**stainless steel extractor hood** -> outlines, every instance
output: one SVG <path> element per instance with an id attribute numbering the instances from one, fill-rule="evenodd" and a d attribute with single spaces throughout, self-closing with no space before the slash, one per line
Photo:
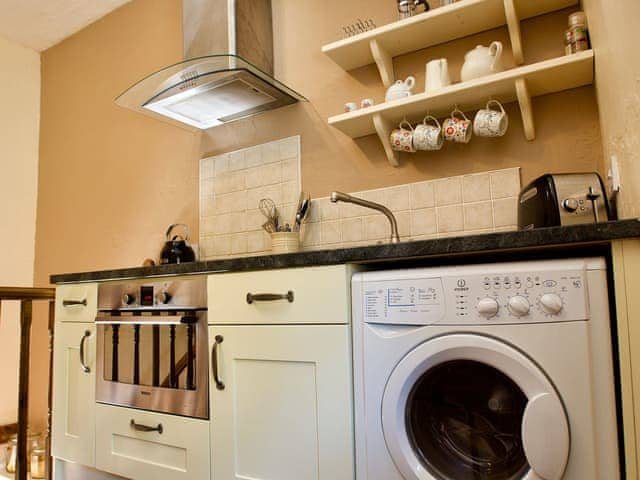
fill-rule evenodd
<path id="1" fill-rule="evenodd" d="M 116 104 L 161 119 L 188 125 L 200 129 L 206 129 L 225 123 L 298 102 L 307 99 L 274 78 L 273 39 L 271 0 L 183 0 L 184 61 L 164 68 L 139 81 L 116 98 Z"/>

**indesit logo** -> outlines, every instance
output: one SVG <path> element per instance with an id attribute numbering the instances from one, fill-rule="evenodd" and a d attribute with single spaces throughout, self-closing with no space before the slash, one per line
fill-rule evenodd
<path id="1" fill-rule="evenodd" d="M 466 282 L 464 279 L 460 279 L 458 280 L 457 281 L 457 288 L 454 288 L 454 291 L 468 291 L 469 289 L 470 288 L 466 286 Z"/>
<path id="2" fill-rule="evenodd" d="M 150 393 L 152 392 L 148 391 L 141 390 L 140 393 L 142 395 L 150 396 L 152 394 Z"/>

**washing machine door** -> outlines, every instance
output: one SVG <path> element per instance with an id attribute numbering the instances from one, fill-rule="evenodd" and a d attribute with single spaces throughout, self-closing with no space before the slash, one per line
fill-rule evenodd
<path id="1" fill-rule="evenodd" d="M 433 339 L 418 346 L 400 361 L 388 379 L 382 406 L 382 423 L 385 441 L 395 464 L 406 480 L 542 480 L 561 480 L 568 460 L 570 444 L 568 421 L 563 405 L 553 385 L 536 364 L 516 348 L 493 338 L 472 334 L 452 334 Z"/>

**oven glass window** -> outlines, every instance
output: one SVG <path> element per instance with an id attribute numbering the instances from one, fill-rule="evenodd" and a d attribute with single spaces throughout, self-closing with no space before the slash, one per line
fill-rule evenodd
<path id="1" fill-rule="evenodd" d="M 104 326 L 104 379 L 108 381 L 138 385 L 192 390 L 196 390 L 196 350 L 196 327 L 192 325 L 111 324 Z"/>
<path id="2" fill-rule="evenodd" d="M 414 386 L 408 398 L 406 412 L 407 431 L 412 444 L 425 466 L 438 479 L 508 480 L 521 479 L 529 468 L 522 445 L 521 426 L 527 399 L 521 389 L 509 378 L 497 369 L 479 362 L 464 360 L 456 360 L 441 364 L 425 372 Z"/>

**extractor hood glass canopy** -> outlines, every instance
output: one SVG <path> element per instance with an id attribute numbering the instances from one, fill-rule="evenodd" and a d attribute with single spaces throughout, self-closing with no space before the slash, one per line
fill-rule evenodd
<path id="1" fill-rule="evenodd" d="M 139 81 L 116 98 L 115 102 L 120 106 L 164 120 L 168 117 L 178 122 L 200 129 L 206 129 L 265 111 L 296 103 L 298 101 L 307 101 L 304 97 L 237 55 L 226 54 L 206 56 L 190 59 L 164 68 Z"/>

